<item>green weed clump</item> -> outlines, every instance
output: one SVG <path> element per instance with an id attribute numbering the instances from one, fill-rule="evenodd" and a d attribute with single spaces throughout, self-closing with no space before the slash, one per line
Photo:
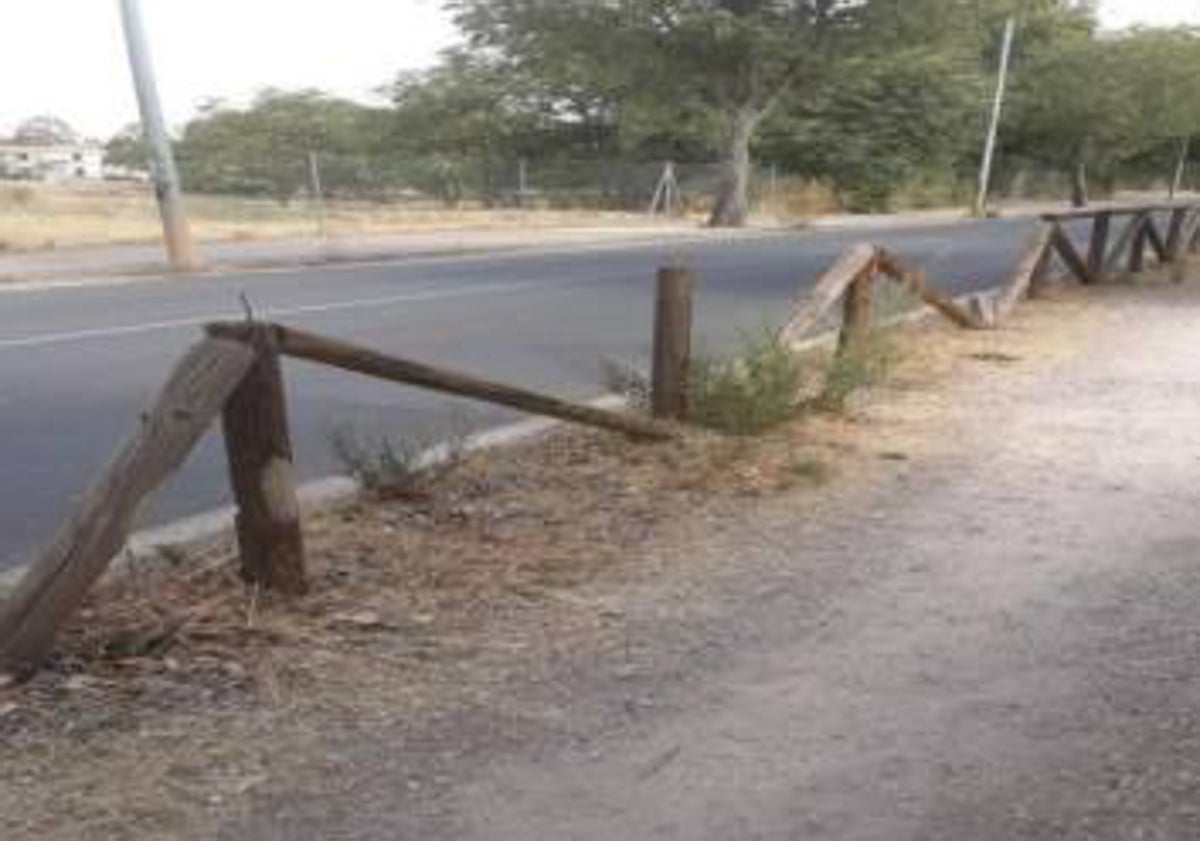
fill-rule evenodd
<path id="1" fill-rule="evenodd" d="M 370 494 L 385 499 L 419 498 L 425 496 L 434 482 L 461 462 L 466 449 L 466 434 L 459 429 L 447 431 L 443 434 L 394 436 L 384 434 L 366 435 L 348 423 L 330 429 L 327 436 L 334 457 L 348 473 Z"/>
<path id="2" fill-rule="evenodd" d="M 892 343 L 878 332 L 874 332 L 852 344 L 832 359 L 825 373 L 823 388 L 815 402 L 815 407 L 823 411 L 839 413 L 844 411 L 851 396 L 864 389 L 878 384 L 886 378 L 897 362 L 897 353 Z"/>
<path id="3" fill-rule="evenodd" d="M 727 355 L 699 354 L 693 357 L 689 373 L 689 420 L 699 426 L 727 434 L 742 436 L 758 435 L 797 417 L 804 408 L 804 387 L 808 377 L 808 367 L 798 355 L 778 341 L 774 333 L 765 332 L 744 336 L 739 348 Z"/>

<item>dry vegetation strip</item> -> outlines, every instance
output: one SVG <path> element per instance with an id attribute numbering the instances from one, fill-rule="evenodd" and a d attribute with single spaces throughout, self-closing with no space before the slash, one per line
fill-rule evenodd
<path id="1" fill-rule="evenodd" d="M 651 221 L 631 214 L 585 210 L 489 210 L 469 206 L 459 210 L 447 209 L 426 201 L 399 204 L 331 201 L 323 224 L 315 206 L 302 199 L 285 204 L 267 199 L 188 195 L 187 207 L 195 236 L 202 241 L 242 241 L 284 239 L 315 239 L 324 234 L 337 239 L 461 229 L 472 230 L 640 224 Z M 0 252 L 42 250 L 78 246 L 156 243 L 161 239 L 161 227 L 151 193 L 140 185 L 90 185 L 68 186 L 0 182 Z"/>

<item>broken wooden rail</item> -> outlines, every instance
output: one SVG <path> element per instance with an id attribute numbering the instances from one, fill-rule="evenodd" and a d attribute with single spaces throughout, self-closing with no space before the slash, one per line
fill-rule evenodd
<path id="1" fill-rule="evenodd" d="M 0 606 L 0 683 L 32 674 L 50 653 L 58 631 L 82 604 L 90 588 L 102 577 L 127 542 L 140 504 L 178 468 L 214 420 L 221 414 L 232 487 L 237 510 L 235 524 L 243 578 L 250 584 L 289 595 L 302 595 L 308 587 L 286 398 L 280 358 L 287 356 L 388 381 L 470 398 L 651 441 L 670 440 L 677 432 L 656 420 L 566 401 L 549 395 L 387 355 L 348 343 L 272 323 L 211 324 L 207 339 L 191 350 L 173 371 L 158 400 L 134 434 L 84 496 L 50 545 L 35 559 L 12 594 Z"/>

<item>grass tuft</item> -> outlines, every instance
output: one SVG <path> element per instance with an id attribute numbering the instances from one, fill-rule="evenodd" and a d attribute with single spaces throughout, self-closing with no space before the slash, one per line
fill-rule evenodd
<path id="1" fill-rule="evenodd" d="M 859 391 L 878 384 L 885 379 L 898 361 L 896 348 L 886 335 L 878 331 L 873 331 L 833 358 L 826 372 L 824 386 L 815 403 L 815 408 L 827 412 L 840 413 L 844 412 L 851 397 Z"/>
<path id="2" fill-rule="evenodd" d="M 330 430 L 327 437 L 334 456 L 346 471 L 370 494 L 383 499 L 421 498 L 428 495 L 433 484 L 461 463 L 466 447 L 466 433 L 459 429 L 430 434 L 398 436 L 364 434 L 351 424 L 342 424 Z"/>

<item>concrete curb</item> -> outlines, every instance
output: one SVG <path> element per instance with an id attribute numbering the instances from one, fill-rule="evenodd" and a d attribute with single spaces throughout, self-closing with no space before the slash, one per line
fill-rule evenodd
<path id="1" fill-rule="evenodd" d="M 134 533 L 110 567 L 110 572 L 119 570 L 131 562 L 153 562 L 162 558 L 164 550 L 194 551 L 232 537 L 236 509 L 232 506 L 223 506 Z M 352 504 L 362 496 L 362 489 L 353 478 L 345 476 L 331 476 L 306 483 L 297 489 L 303 513 L 311 514 L 329 511 Z M 517 444 L 564 425 L 562 421 L 536 418 L 490 429 L 468 436 L 463 445 L 464 450 L 472 452 Z M 12 589 L 30 566 L 26 563 L 0 572 L 0 591 Z M 452 455 L 445 446 L 431 448 L 419 459 L 423 466 L 435 466 Z M 626 402 L 617 395 L 606 395 L 587 402 L 593 407 L 616 410 L 624 406 Z"/>

